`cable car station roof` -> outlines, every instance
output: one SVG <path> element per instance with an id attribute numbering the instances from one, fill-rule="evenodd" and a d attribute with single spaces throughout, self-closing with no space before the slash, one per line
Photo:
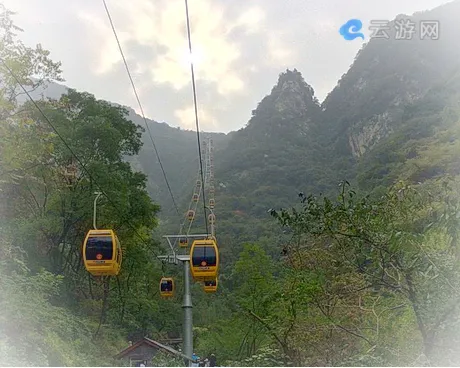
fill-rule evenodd
<path id="1" fill-rule="evenodd" d="M 136 351 L 144 345 L 149 346 L 157 350 L 161 350 L 167 353 L 192 361 L 193 359 L 185 355 L 171 347 L 160 343 L 154 340 L 145 337 L 138 341 L 131 346 L 128 347 L 119 353 L 113 358 L 118 359 L 122 359 L 132 354 L 135 354 Z"/>

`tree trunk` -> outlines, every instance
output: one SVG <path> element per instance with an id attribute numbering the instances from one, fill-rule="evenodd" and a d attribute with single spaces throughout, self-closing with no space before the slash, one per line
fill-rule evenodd
<path id="1" fill-rule="evenodd" d="M 433 338 L 432 334 L 427 331 L 425 324 L 422 318 L 421 313 L 416 294 L 411 273 L 407 272 L 406 271 L 405 276 L 406 282 L 408 286 L 408 298 L 411 303 L 414 313 L 416 317 L 417 325 L 422 337 L 423 341 L 423 352 L 428 361 L 428 365 L 432 364 L 431 363 L 431 359 L 433 344 Z"/>

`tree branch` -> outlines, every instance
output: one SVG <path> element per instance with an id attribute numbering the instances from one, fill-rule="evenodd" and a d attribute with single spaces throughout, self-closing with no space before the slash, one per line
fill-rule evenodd
<path id="1" fill-rule="evenodd" d="M 333 324 L 333 326 L 338 328 L 354 336 L 362 339 L 368 343 L 368 344 L 372 346 L 375 344 L 373 344 L 364 336 L 354 332 L 340 325 L 335 323 L 331 318 L 323 309 L 318 302 L 315 303 L 324 316 Z"/>

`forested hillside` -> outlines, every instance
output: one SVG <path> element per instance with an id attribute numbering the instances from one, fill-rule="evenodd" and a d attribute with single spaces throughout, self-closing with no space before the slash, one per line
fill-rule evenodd
<path id="1" fill-rule="evenodd" d="M 417 15 L 413 19 L 440 19 L 443 36 L 438 40 L 372 40 L 363 46 L 349 70 L 321 105 L 304 74 L 295 69 L 282 72 L 268 95 L 257 105 L 245 127 L 229 134 L 205 133 L 215 144 L 216 219 L 221 262 L 217 294 L 204 294 L 201 284 L 193 283 L 194 350 L 201 356 L 216 354 L 218 365 L 237 366 L 460 366 L 460 291 L 460 222 L 460 50 L 458 43 L 460 0 Z M 166 250 L 161 234 L 178 232 L 179 222 L 143 119 L 132 110 L 59 85 L 63 68 L 44 47 L 29 48 L 22 44 L 20 31 L 14 26 L 12 14 L 3 8 L 0 47 L 0 111 L 1 121 L 0 160 L 1 236 L 0 257 L 0 364 L 7 366 L 120 366 L 113 356 L 144 335 L 157 340 L 181 336 L 183 276 L 179 267 L 164 265 L 155 257 Z M 147 120 L 180 210 L 186 211 L 196 181 L 199 164 L 196 133 Z M 98 226 L 115 228 L 123 248 L 123 265 L 119 276 L 102 279 L 87 274 L 82 259 L 82 240 L 92 224 L 94 191 L 104 191 L 98 209 Z M 158 283 L 166 273 L 176 278 L 176 296 L 168 300 L 160 299 Z M 182 363 L 169 357 L 158 357 L 151 366 L 174 366 Z M 202 218 L 198 218 L 192 233 L 204 232 Z M 18 83 L 31 92 L 38 105 L 30 102 Z"/>

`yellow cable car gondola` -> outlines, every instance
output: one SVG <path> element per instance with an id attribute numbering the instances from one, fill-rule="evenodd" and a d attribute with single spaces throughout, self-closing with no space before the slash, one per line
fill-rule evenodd
<path id="1" fill-rule="evenodd" d="M 193 220 L 195 215 L 195 211 L 193 210 L 189 210 L 187 213 L 187 217 L 189 221 L 192 221 Z"/>
<path id="2" fill-rule="evenodd" d="M 215 200 L 214 199 L 210 199 L 209 201 L 209 205 L 210 209 L 214 209 L 215 204 Z"/>
<path id="3" fill-rule="evenodd" d="M 182 247 L 188 247 L 188 240 L 185 236 L 184 238 L 179 238 L 179 246 Z"/>
<path id="4" fill-rule="evenodd" d="M 113 230 L 89 230 L 84 241 L 83 248 L 83 258 L 85 267 L 88 272 L 95 276 L 107 276 L 118 275 L 121 268 L 122 260 L 122 251 L 120 243 L 116 235 Z"/>
<path id="5" fill-rule="evenodd" d="M 199 197 L 198 194 L 194 193 L 196 194 L 193 194 L 193 198 L 192 196 L 193 202 L 198 202 Z"/>
<path id="6" fill-rule="evenodd" d="M 212 293 L 216 292 L 218 284 L 217 276 L 215 279 L 209 280 L 205 280 L 204 283 L 204 291 L 207 293 Z"/>
<path id="7" fill-rule="evenodd" d="M 190 251 L 191 259 L 191 264 L 190 262 L 192 277 L 196 280 L 202 281 L 216 279 L 219 265 L 219 253 L 215 239 L 207 239 L 205 240 L 194 240 Z"/>
<path id="8" fill-rule="evenodd" d="M 209 213 L 208 220 L 210 224 L 214 224 L 215 222 L 216 217 L 215 216 L 214 214 L 210 214 Z"/>
<path id="9" fill-rule="evenodd" d="M 175 281 L 171 278 L 167 278 L 163 277 L 160 282 L 160 295 L 163 297 L 170 297 L 174 296 L 175 287 L 174 282 Z"/>

